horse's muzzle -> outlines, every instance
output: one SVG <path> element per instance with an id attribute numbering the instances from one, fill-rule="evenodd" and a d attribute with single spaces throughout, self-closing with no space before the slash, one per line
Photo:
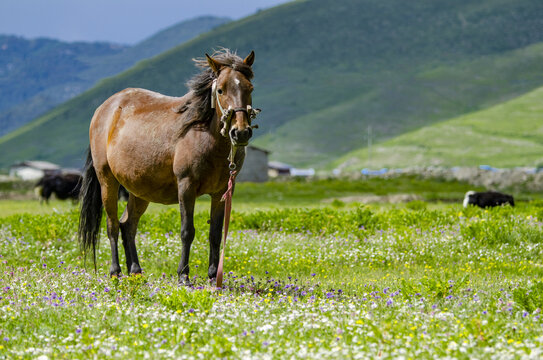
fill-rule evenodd
<path id="1" fill-rule="evenodd" d="M 236 129 L 238 128 L 233 128 L 231 129 L 229 134 L 232 141 L 234 145 L 241 146 L 245 146 L 248 144 L 249 140 L 252 136 L 252 129 L 249 127 L 245 128 L 247 129 L 241 130 Z"/>

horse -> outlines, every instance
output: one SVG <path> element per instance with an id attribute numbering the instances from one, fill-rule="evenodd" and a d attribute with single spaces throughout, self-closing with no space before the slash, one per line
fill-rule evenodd
<path id="1" fill-rule="evenodd" d="M 253 74 L 254 50 L 244 59 L 227 49 L 223 49 L 203 58 L 193 59 L 201 71 L 186 83 L 190 91 L 181 97 L 171 97 L 144 89 L 130 88 L 114 94 L 96 109 L 89 128 L 90 143 L 84 173 L 78 237 L 82 251 L 92 250 L 94 265 L 96 269 L 96 248 L 103 208 L 107 217 L 107 233 L 111 250 L 110 277 L 122 275 L 118 257 L 118 237 L 121 232 L 128 274 L 138 274 L 142 272 L 138 258 L 135 241 L 138 222 L 150 202 L 169 204 L 178 203 L 180 211 L 182 250 L 177 272 L 179 284 L 189 285 L 189 253 L 195 234 L 193 219 L 196 198 L 205 194 L 211 195 L 209 239 L 210 246 L 208 276 L 210 280 L 216 279 L 225 207 L 221 199 L 227 188 L 229 178 L 242 168 L 246 147 L 252 134 L 251 120 L 255 118 L 259 110 L 252 108 Z M 120 220 L 117 214 L 117 189 L 122 184 L 129 192 L 129 199 Z"/>
<path id="2" fill-rule="evenodd" d="M 40 202 L 48 203 L 50 197 L 54 193 L 58 199 L 62 200 L 71 199 L 75 202 L 79 199 L 82 177 L 79 173 L 73 173 L 52 172 L 44 175 L 38 182 L 35 187 L 40 198 Z"/>

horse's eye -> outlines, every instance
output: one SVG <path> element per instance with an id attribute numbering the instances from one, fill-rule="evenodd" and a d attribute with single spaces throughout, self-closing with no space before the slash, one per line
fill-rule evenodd
<path id="1" fill-rule="evenodd" d="M 217 92 L 219 94 L 223 94 L 223 93 L 222 89 L 218 89 Z"/>

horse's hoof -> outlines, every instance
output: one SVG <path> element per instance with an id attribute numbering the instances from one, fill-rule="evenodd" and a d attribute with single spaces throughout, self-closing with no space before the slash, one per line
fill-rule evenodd
<path id="1" fill-rule="evenodd" d="M 187 286 L 188 287 L 192 286 L 192 285 L 189 279 L 188 275 L 184 274 L 183 274 L 179 276 L 179 285 L 183 286 Z"/>
<path id="2" fill-rule="evenodd" d="M 133 263 L 131 266 L 130 270 L 130 274 L 138 275 L 139 273 L 140 275 L 142 274 L 142 270 L 139 264 Z"/>
<path id="3" fill-rule="evenodd" d="M 116 267 L 112 266 L 110 269 L 110 277 L 120 277 L 122 274 L 120 267 Z"/>

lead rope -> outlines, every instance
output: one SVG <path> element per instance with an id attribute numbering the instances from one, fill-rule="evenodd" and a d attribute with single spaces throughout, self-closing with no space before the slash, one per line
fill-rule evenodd
<path id="1" fill-rule="evenodd" d="M 235 163 L 231 162 L 230 165 L 230 177 L 228 183 L 228 188 L 220 200 L 225 202 L 224 227 L 223 245 L 218 266 L 216 280 L 216 287 L 221 289 L 223 281 L 223 274 L 224 256 L 226 245 L 227 236 L 229 227 L 230 217 L 232 201 L 233 189 L 235 182 L 235 178 L 237 174 Z"/>

